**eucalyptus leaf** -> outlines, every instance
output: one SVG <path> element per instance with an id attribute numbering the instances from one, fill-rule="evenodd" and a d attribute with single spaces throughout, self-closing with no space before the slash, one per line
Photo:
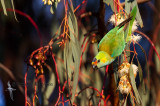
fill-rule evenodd
<path id="1" fill-rule="evenodd" d="M 50 9 L 50 11 L 53 15 L 54 14 L 58 6 L 58 2 L 54 2 Z"/>
<path id="2" fill-rule="evenodd" d="M 64 61 L 65 69 L 67 73 L 66 72 L 67 76 L 67 80 L 69 77 L 71 80 L 72 72 L 71 66 L 73 66 L 73 62 L 72 53 L 72 44 L 70 42 L 66 42 L 64 50 Z"/>
<path id="3" fill-rule="evenodd" d="M 57 28 L 53 29 L 53 33 L 55 34 L 52 35 L 52 39 L 55 39 L 52 41 L 57 40 L 58 36 L 59 37 L 61 33 L 61 26 L 58 27 L 60 28 L 56 27 Z M 57 24 L 56 26 L 58 26 Z M 54 25 L 54 27 L 55 27 L 55 26 Z"/>
<path id="4" fill-rule="evenodd" d="M 150 79 L 149 74 L 150 76 L 149 71 L 150 73 L 149 68 L 149 67 L 147 59 L 147 55 L 145 51 L 142 46 L 138 44 L 141 49 L 142 52 L 144 53 L 146 62 L 147 63 L 146 67 L 147 66 L 148 73 L 147 74 L 148 78 L 147 79 L 149 85 Z M 143 81 L 143 83 L 144 83 L 144 82 Z"/>
<path id="5" fill-rule="evenodd" d="M 68 73 L 69 78 L 72 78 L 73 68 L 70 68 L 74 66 L 73 58 L 72 47 L 72 42 L 70 42 L 69 45 L 67 59 L 67 65 L 68 63 L 67 67 Z"/>
<path id="6" fill-rule="evenodd" d="M 136 98 L 136 100 L 139 105 L 143 105 L 141 99 L 140 95 L 139 94 L 138 90 L 136 86 L 135 77 L 134 78 L 133 68 L 131 66 L 129 69 L 129 75 L 132 87 Z M 132 66 L 132 65 L 133 64 L 129 65 Z"/>
<path id="7" fill-rule="evenodd" d="M 114 0 L 104 0 L 102 1 L 108 5 L 110 5 L 111 8 L 113 12 L 117 12 L 117 9 L 115 5 L 115 11 L 114 8 Z"/>
<path id="8" fill-rule="evenodd" d="M 50 8 L 50 11 L 53 15 L 54 13 L 54 11 L 52 5 Z"/>
<path id="9" fill-rule="evenodd" d="M 141 66 L 139 61 L 137 57 L 138 67 L 139 75 L 140 79 L 140 83 L 142 83 L 143 79 L 143 74 Z"/>
<path id="10" fill-rule="evenodd" d="M 140 89 L 142 89 L 144 93 L 146 93 L 145 86 L 143 78 L 143 73 L 142 68 L 138 59 L 137 57 L 138 66 L 139 74 L 140 82 L 142 86 L 142 88 Z"/>
<path id="11" fill-rule="evenodd" d="M 143 23 L 139 10 L 137 3 L 137 1 L 135 0 L 131 1 L 133 2 L 128 2 L 128 0 L 125 0 L 125 10 L 128 14 L 129 16 L 130 10 L 130 9 L 134 7 L 135 5 L 137 8 L 136 18 L 139 23 L 140 26 L 143 27 Z"/>
<path id="12" fill-rule="evenodd" d="M 144 106 L 147 106 L 150 100 L 150 92 L 152 92 L 148 89 L 146 89 L 146 93 L 144 95 L 143 90 L 144 89 L 139 89 L 139 92 L 140 94 L 143 98 L 142 99 Z M 151 106 L 153 106 L 152 103 Z"/>
<path id="13" fill-rule="evenodd" d="M 127 1 L 129 0 L 125 0 L 125 10 L 127 13 L 127 15 L 129 15 L 131 7 L 131 3 L 129 2 Z"/>
<path id="14" fill-rule="evenodd" d="M 127 106 L 127 96 L 126 98 L 123 106 Z"/>
<path id="15" fill-rule="evenodd" d="M 160 75 L 160 63 L 159 59 L 157 55 L 154 56 L 155 60 L 156 69 Z M 160 47 L 157 43 L 156 45 L 156 49 L 160 55 Z"/>
<path id="16" fill-rule="evenodd" d="M 130 59 L 130 51 L 125 51 L 127 60 L 128 62 Z M 121 54 L 121 58 L 120 56 L 121 62 L 120 60 L 121 64 L 120 62 L 121 65 L 125 59 L 124 54 L 125 53 Z M 124 51 L 125 50 L 130 50 L 129 44 L 126 44 Z"/>
<path id="17" fill-rule="evenodd" d="M 66 42 L 64 48 L 64 67 L 66 71 L 67 69 L 67 61 L 68 49 L 69 44 L 70 43 Z"/>
<path id="18" fill-rule="evenodd" d="M 75 71 L 74 69 L 73 81 L 72 92 L 71 101 L 73 104 L 75 96 L 76 92 L 77 84 L 78 86 L 79 71 L 80 63 L 81 51 L 80 44 L 78 40 L 78 28 L 77 19 L 74 13 L 74 11 L 73 6 L 69 4 L 69 25 L 70 29 L 69 27 L 71 41 L 70 42 L 72 46 L 72 51 L 74 62 L 74 67 Z"/>
<path id="19" fill-rule="evenodd" d="M 127 27 L 125 31 L 124 32 L 124 38 L 126 42 L 128 41 L 127 37 L 128 39 L 128 34 L 129 30 L 130 22 L 129 22 Z"/>
<path id="20" fill-rule="evenodd" d="M 71 40 L 75 43 L 74 33 L 73 35 L 74 32 L 72 31 L 74 31 L 73 26 L 71 19 L 71 15 L 69 15 L 68 19 L 68 23 L 70 30 L 69 28 L 70 32 L 70 36 Z"/>
<path id="21" fill-rule="evenodd" d="M 4 0 L 1 0 L 1 2 L 4 14 L 5 15 L 7 16 L 7 13 Z"/>
<path id="22" fill-rule="evenodd" d="M 129 50 L 129 51 L 126 51 L 127 59 L 128 63 L 130 60 L 130 50 L 130 46 L 127 44 L 125 48 L 125 50 Z"/>
<path id="23" fill-rule="evenodd" d="M 45 96 L 44 101 L 44 105 L 49 105 L 49 101 L 48 101 L 52 93 L 55 88 L 56 84 L 56 78 L 54 73 L 52 72 L 54 71 L 49 71 L 50 75 L 49 73 L 50 77 L 48 84 L 46 84 L 47 86 L 46 91 L 44 93 L 44 98 Z"/>
<path id="24" fill-rule="evenodd" d="M 16 21 L 19 22 L 16 16 L 15 11 L 14 4 L 13 0 L 11 0 L 12 8 L 13 8 L 14 16 Z"/>
<path id="25" fill-rule="evenodd" d="M 59 7 L 58 6 L 58 2 L 57 1 L 55 2 L 54 3 L 55 8 Z"/>
<path id="26" fill-rule="evenodd" d="M 132 97 L 131 93 L 130 95 L 130 101 L 132 106 L 136 106 L 135 105 L 134 101 L 131 100 L 134 99 L 134 97 Z"/>
<path id="27" fill-rule="evenodd" d="M 75 39 L 77 39 L 78 35 L 78 28 L 77 19 L 74 13 L 73 6 L 69 5 L 69 12 L 68 23 L 70 32 L 70 36 L 71 40 L 75 43 Z"/>
<path id="28" fill-rule="evenodd" d="M 79 73 L 80 59 L 81 53 L 80 46 L 78 40 L 74 43 L 76 44 L 73 43 L 72 49 L 74 61 L 75 61 L 75 69 L 73 79 L 73 83 L 72 94 L 71 101 L 73 104 L 74 100 L 74 97 L 76 92 L 76 88 L 78 83 Z"/>
<path id="29" fill-rule="evenodd" d="M 64 64 L 61 60 L 57 59 L 57 68 L 59 72 L 57 73 L 59 73 L 60 83 L 63 83 L 64 79 L 64 73 L 62 73 L 62 70 L 64 70 L 64 65 L 62 65 L 60 64 Z M 61 50 L 57 53 L 57 57 L 62 59 L 63 57 L 62 58 L 63 51 Z"/>
<path id="30" fill-rule="evenodd" d="M 132 9 L 136 4 L 137 10 L 136 18 L 139 23 L 139 24 L 141 27 L 142 28 L 143 27 L 143 23 L 139 10 L 136 0 L 134 2 L 133 0 Z"/>

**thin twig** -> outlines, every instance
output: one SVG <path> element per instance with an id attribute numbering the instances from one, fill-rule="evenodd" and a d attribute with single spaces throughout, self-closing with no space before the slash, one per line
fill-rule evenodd
<path id="1" fill-rule="evenodd" d="M 59 101 L 61 96 L 61 92 L 60 81 L 58 72 L 57 68 L 57 64 L 55 60 L 54 55 L 52 53 L 52 58 L 54 62 L 55 66 L 55 69 L 58 82 L 59 94 L 57 101 L 55 105 L 56 106 L 57 106 L 57 105 Z"/>
<path id="2" fill-rule="evenodd" d="M 105 85 L 108 72 L 108 69 L 109 65 L 107 65 L 106 68 L 105 74 L 103 82 L 103 85 L 101 93 L 103 97 L 104 89 Z M 100 98 L 98 106 L 100 106 L 101 100 L 101 98 Z M 104 105 L 106 105 L 105 103 Z"/>
<path id="3" fill-rule="evenodd" d="M 140 34 L 144 36 L 149 42 L 155 51 L 155 52 L 157 55 L 160 61 L 160 56 L 157 50 L 156 49 L 155 45 L 153 43 L 147 35 L 142 32 L 141 32 L 137 30 L 135 32 Z"/>

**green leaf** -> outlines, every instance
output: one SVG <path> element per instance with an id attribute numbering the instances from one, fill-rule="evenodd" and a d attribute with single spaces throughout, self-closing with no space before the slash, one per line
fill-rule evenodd
<path id="1" fill-rule="evenodd" d="M 70 43 L 66 42 L 64 48 L 64 67 L 66 71 L 67 69 L 67 61 L 68 49 L 69 44 Z"/>
<path id="2" fill-rule="evenodd" d="M 131 96 L 133 95 L 130 94 L 130 101 L 132 106 L 135 106 L 135 104 L 133 100 L 131 100 L 135 98 Z"/>
<path id="3" fill-rule="evenodd" d="M 126 98 L 123 106 L 127 106 L 127 95 Z"/>
<path id="4" fill-rule="evenodd" d="M 73 104 L 74 100 L 74 97 L 76 92 L 76 88 L 78 83 L 79 74 L 80 60 L 81 52 L 80 45 L 77 39 L 75 43 L 73 41 L 72 46 L 73 44 L 72 48 L 73 56 L 75 63 L 75 69 L 73 79 L 73 85 L 72 94 L 71 101 Z"/>
<path id="5" fill-rule="evenodd" d="M 110 5 L 110 1 L 112 0 L 104 0 L 102 1 L 108 5 Z"/>
<path id="6" fill-rule="evenodd" d="M 16 21 L 19 22 L 16 16 L 15 11 L 14 4 L 13 0 L 11 0 L 12 8 L 13 8 L 14 16 Z"/>
<path id="7" fill-rule="evenodd" d="M 130 60 L 130 51 L 126 51 L 127 59 L 128 63 Z M 130 46 L 128 45 L 126 45 L 125 50 L 130 50 Z"/>
<path id="8" fill-rule="evenodd" d="M 55 33 L 52 35 L 52 39 L 55 39 L 52 41 L 57 40 L 57 37 L 60 36 L 61 32 L 61 26 L 55 25 L 57 26 L 53 26 L 57 28 L 53 28 L 52 33 Z M 57 33 L 56 34 L 56 32 L 57 32 Z"/>
<path id="9" fill-rule="evenodd" d="M 51 14 L 54 14 L 54 11 L 52 6 L 51 5 L 50 10 Z"/>
<path id="10" fill-rule="evenodd" d="M 129 69 L 129 75 L 132 87 L 136 98 L 136 100 L 139 105 L 143 105 L 141 99 L 140 95 L 139 94 L 138 90 L 136 86 L 135 77 L 134 78 L 133 68 L 131 66 Z M 132 66 L 132 65 L 133 64 L 129 65 Z"/>
<path id="11" fill-rule="evenodd" d="M 69 25 L 70 35 L 72 41 L 75 42 L 75 38 L 78 39 L 78 28 L 77 19 L 74 13 L 74 11 L 73 6 L 70 6 L 69 4 L 69 15 L 68 19 L 69 23 L 68 21 Z"/>
<path id="12" fill-rule="evenodd" d="M 144 93 L 146 92 L 145 87 L 144 81 L 143 78 L 143 73 L 142 68 L 138 59 L 137 57 L 138 66 L 139 74 L 140 82 L 142 86 L 142 89 Z"/>
<path id="13" fill-rule="evenodd" d="M 128 14 L 129 16 L 130 10 L 130 9 L 134 7 L 135 5 L 137 7 L 137 11 L 136 18 L 139 23 L 140 26 L 143 27 L 143 23 L 139 10 L 137 3 L 137 1 L 135 0 L 132 2 L 128 2 L 128 0 L 125 0 L 125 10 Z"/>
<path id="14" fill-rule="evenodd" d="M 114 0 L 104 0 L 102 1 L 108 5 L 110 5 L 113 12 L 115 12 L 113 11 L 117 12 L 117 9 L 115 5 L 115 11 L 114 8 Z"/>
<path id="15" fill-rule="evenodd" d="M 143 80 L 143 74 L 141 66 L 139 61 L 137 57 L 138 66 L 138 70 L 139 72 L 140 82 L 144 81 Z"/>
<path id="16" fill-rule="evenodd" d="M 59 73 L 60 83 L 63 83 L 64 81 L 64 75 L 66 74 L 62 73 L 62 70 L 64 70 L 64 65 L 60 65 L 63 64 L 64 64 L 61 60 L 57 59 L 57 68 L 59 72 L 57 73 Z M 63 58 L 63 53 L 65 53 L 61 50 L 57 53 L 57 57 L 61 59 Z"/>
<path id="17" fill-rule="evenodd" d="M 74 11 L 73 6 L 69 4 L 69 21 L 68 19 L 69 23 L 69 28 L 71 41 L 70 41 L 72 48 L 73 57 L 74 61 L 75 71 L 74 69 L 73 82 L 72 92 L 71 101 L 73 104 L 75 96 L 76 92 L 76 89 L 78 84 L 79 72 L 80 63 L 81 51 L 80 44 L 78 40 L 78 28 L 77 19 L 74 13 Z"/>
<path id="18" fill-rule="evenodd" d="M 44 97 L 45 97 L 44 101 L 44 105 L 48 105 L 49 103 L 49 101 L 48 101 L 52 93 L 55 88 L 56 84 L 56 80 L 55 75 L 50 67 L 49 71 L 50 69 L 49 73 L 50 77 L 48 78 L 50 78 L 48 83 L 47 85 L 46 83 L 47 87 L 44 93 Z"/>
<path id="19" fill-rule="evenodd" d="M 130 51 L 125 51 L 127 59 L 128 62 L 130 59 Z M 122 55 L 121 53 L 121 64 L 122 64 L 125 58 L 124 56 L 124 52 Z M 130 50 L 130 48 L 128 44 L 126 44 L 126 46 L 124 50 Z"/>
<path id="20" fill-rule="evenodd" d="M 58 2 L 57 1 L 55 2 L 54 3 L 55 8 L 59 7 L 58 6 Z"/>
<path id="21" fill-rule="evenodd" d="M 149 85 L 150 79 L 149 74 L 150 76 L 149 71 L 150 73 L 149 68 L 149 67 L 147 59 L 147 55 L 145 51 L 141 45 L 137 43 L 141 49 L 145 56 L 145 58 L 147 65 L 146 64 L 148 71 L 147 76 L 149 77 L 147 79 Z M 144 84 L 144 81 L 143 82 Z"/>
<path id="22" fill-rule="evenodd" d="M 70 36 L 71 40 L 75 43 L 75 40 L 73 32 L 74 34 L 73 30 L 74 31 L 73 25 L 71 20 L 71 16 L 69 15 L 68 19 L 68 23 L 70 30 L 69 28 L 70 32 Z"/>
<path id="23" fill-rule="evenodd" d="M 54 2 L 50 9 L 51 14 L 52 14 L 56 13 L 53 11 L 56 11 L 58 4 L 57 0 L 56 2 Z"/>
<path id="24" fill-rule="evenodd" d="M 72 44 L 68 42 L 65 43 L 64 54 L 64 66 L 67 73 L 67 78 L 70 78 L 71 80 L 72 72 L 71 66 L 73 66 L 73 62 L 72 53 Z"/>
<path id="25" fill-rule="evenodd" d="M 150 101 L 150 92 L 152 92 L 148 89 L 146 89 L 146 93 L 144 95 L 143 90 L 144 89 L 139 89 L 139 92 L 142 98 L 143 104 L 145 106 L 147 106 L 148 105 L 148 101 Z M 152 105 L 154 104 L 152 103 L 149 105 L 153 106 L 156 104 Z"/>
<path id="26" fill-rule="evenodd" d="M 133 1 L 132 9 L 136 4 L 137 10 L 136 18 L 139 23 L 142 29 L 143 25 L 143 23 L 139 10 L 138 6 L 136 1 Z"/>
<path id="27" fill-rule="evenodd" d="M 160 63 L 159 59 L 157 55 L 154 56 L 155 60 L 156 70 L 157 70 L 159 74 L 160 72 Z M 156 45 L 156 49 L 160 55 L 160 47 L 157 43 Z"/>
<path id="28" fill-rule="evenodd" d="M 4 0 L 1 0 L 1 2 L 4 14 L 5 15 L 7 16 L 7 13 L 5 5 Z"/>
<path id="29" fill-rule="evenodd" d="M 128 23 L 128 25 L 124 33 L 124 38 L 127 44 L 128 38 L 127 40 L 128 36 L 128 35 L 130 23 Z"/>
<path id="30" fill-rule="evenodd" d="M 131 5 L 131 4 L 132 3 L 128 2 L 128 0 L 125 0 L 125 10 L 129 16 Z"/>

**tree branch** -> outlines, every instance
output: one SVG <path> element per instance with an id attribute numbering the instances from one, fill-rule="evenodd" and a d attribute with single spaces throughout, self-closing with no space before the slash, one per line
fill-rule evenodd
<path id="1" fill-rule="evenodd" d="M 98 27 L 98 31 L 101 37 L 103 37 L 105 33 L 105 23 L 104 19 L 105 13 L 105 3 L 104 5 L 103 0 L 100 0 L 100 4 L 99 11 L 97 15 Z"/>

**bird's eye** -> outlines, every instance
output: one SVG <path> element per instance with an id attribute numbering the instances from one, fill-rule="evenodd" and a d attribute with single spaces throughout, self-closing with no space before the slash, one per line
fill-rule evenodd
<path id="1" fill-rule="evenodd" d="M 96 61 L 99 63 L 100 61 L 101 60 Z"/>

